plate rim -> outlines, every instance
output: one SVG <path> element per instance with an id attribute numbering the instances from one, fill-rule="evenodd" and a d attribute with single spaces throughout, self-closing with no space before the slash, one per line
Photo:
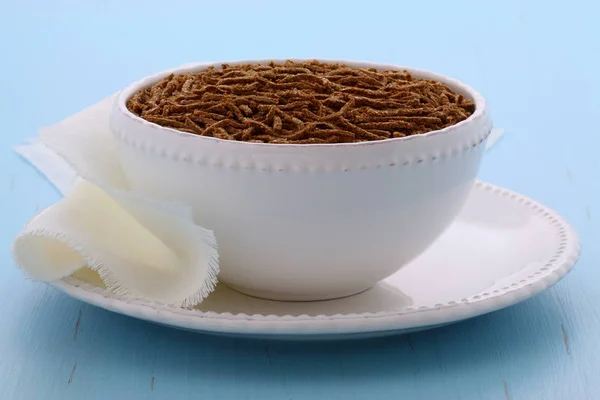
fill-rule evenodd
<path id="1" fill-rule="evenodd" d="M 487 191 L 506 200 L 515 202 L 528 209 L 530 213 L 546 220 L 549 229 L 554 229 L 560 239 L 554 255 L 537 270 L 527 277 L 499 289 L 444 303 L 439 303 L 432 306 L 406 307 L 402 310 L 328 315 L 269 315 L 204 311 L 181 308 L 122 297 L 104 289 L 72 277 L 49 283 L 75 299 L 121 314 L 165 325 L 201 332 L 270 336 L 275 335 L 325 335 L 351 333 L 380 332 L 408 329 L 455 322 L 480 315 L 510 306 L 538 294 L 558 282 L 573 268 L 579 257 L 581 250 L 579 238 L 572 226 L 558 213 L 533 199 L 508 189 L 476 179 L 473 189 Z"/>

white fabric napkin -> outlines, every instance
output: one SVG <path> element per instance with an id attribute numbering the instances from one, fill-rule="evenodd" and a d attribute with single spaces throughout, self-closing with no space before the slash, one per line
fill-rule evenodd
<path id="1" fill-rule="evenodd" d="M 108 288 L 123 296 L 144 299 L 149 301 L 186 307 L 200 303 L 215 287 L 219 270 L 217 248 L 213 233 L 195 224 L 188 206 L 149 199 L 131 191 L 121 168 L 116 149 L 108 124 L 109 113 L 115 94 L 53 126 L 41 130 L 39 137 L 14 150 L 41 172 L 66 197 L 33 217 L 16 237 L 13 247 L 13 256 L 18 266 L 32 279 L 49 282 L 66 277 L 85 267 L 95 270 Z M 503 129 L 495 129 L 488 140 L 489 149 L 503 133 Z"/>
<path id="2" fill-rule="evenodd" d="M 122 171 L 108 123 L 108 117 L 115 95 L 55 125 L 42 130 L 38 139 L 16 148 L 17 152 L 45 175 L 65 196 L 62 200 L 39 213 L 26 225 L 16 238 L 13 247 L 13 256 L 18 266 L 32 279 L 43 281 L 54 281 L 70 275 L 85 266 L 95 270 L 108 288 L 124 296 L 144 299 L 149 301 L 186 307 L 198 304 L 215 288 L 218 271 L 218 256 L 215 238 L 212 232 L 195 224 L 189 206 L 153 200 L 132 192 Z"/>

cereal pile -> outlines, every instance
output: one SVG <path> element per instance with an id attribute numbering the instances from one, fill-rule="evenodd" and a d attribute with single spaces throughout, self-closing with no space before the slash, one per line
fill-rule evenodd
<path id="1" fill-rule="evenodd" d="M 475 104 L 440 82 L 412 77 L 407 71 L 349 67 L 341 64 L 328 64 L 316 61 L 300 62 L 287 61 L 283 64 L 253 65 L 223 65 L 219 68 L 212 67 L 200 72 L 168 76 L 157 83 L 134 94 L 127 102 L 128 109 L 145 120 L 167 127 L 199 135 L 239 141 L 286 144 L 359 142 L 389 139 L 425 133 L 455 124 L 469 117 L 475 111 Z"/>

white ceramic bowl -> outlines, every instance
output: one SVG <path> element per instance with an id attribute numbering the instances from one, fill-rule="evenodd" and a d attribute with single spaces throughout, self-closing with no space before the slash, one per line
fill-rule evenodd
<path id="1" fill-rule="evenodd" d="M 471 88 L 451 78 L 411 68 L 351 61 L 321 60 L 325 62 L 340 62 L 352 66 L 386 69 L 406 69 L 415 76 L 439 80 L 476 103 L 476 111 L 468 119 L 447 128 L 421 135 L 371 142 L 335 144 L 265 144 L 230 141 L 190 134 L 147 122 L 128 111 L 126 102 L 135 92 L 156 82 L 169 74 L 200 71 L 212 64 L 196 64 L 163 72 L 138 81 L 121 92 L 111 113 L 111 128 L 116 139 L 124 171 L 134 189 L 155 198 L 179 201 L 192 206 L 197 224 L 213 230 L 218 241 L 221 266 L 219 280 L 246 294 L 279 300 L 318 300 L 346 296 L 361 292 L 395 272 L 426 249 L 454 219 L 472 188 L 492 125 L 483 97 Z M 286 60 L 245 60 L 229 64 L 281 62 Z"/>

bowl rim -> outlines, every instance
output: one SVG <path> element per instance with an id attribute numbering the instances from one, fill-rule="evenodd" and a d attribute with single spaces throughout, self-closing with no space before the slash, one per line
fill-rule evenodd
<path id="1" fill-rule="evenodd" d="M 425 139 L 443 135 L 447 135 L 479 120 L 487 118 L 487 102 L 481 94 L 470 86 L 454 78 L 427 70 L 411 67 L 365 61 L 318 58 L 265 58 L 263 59 L 247 59 L 228 61 L 195 62 L 164 70 L 137 80 L 121 90 L 116 99 L 114 109 L 134 122 L 155 130 L 184 137 L 192 137 L 197 139 L 248 147 L 266 147 L 270 148 L 281 147 L 289 148 L 312 147 L 355 147 L 374 146 L 391 143 Z M 314 61 L 314 60 L 325 63 L 338 63 L 353 67 L 384 69 L 405 70 L 417 77 L 435 80 L 450 86 L 454 90 L 463 93 L 470 97 L 475 104 L 475 112 L 466 119 L 448 127 L 421 134 L 395 138 L 360 142 L 299 144 L 293 143 L 260 143 L 230 140 L 198 135 L 163 126 L 146 120 L 129 111 L 126 105 L 127 100 L 136 92 L 157 82 L 168 75 L 199 72 L 211 66 L 219 66 L 223 64 L 234 65 L 252 64 L 283 63 L 287 61 L 299 62 Z"/>

